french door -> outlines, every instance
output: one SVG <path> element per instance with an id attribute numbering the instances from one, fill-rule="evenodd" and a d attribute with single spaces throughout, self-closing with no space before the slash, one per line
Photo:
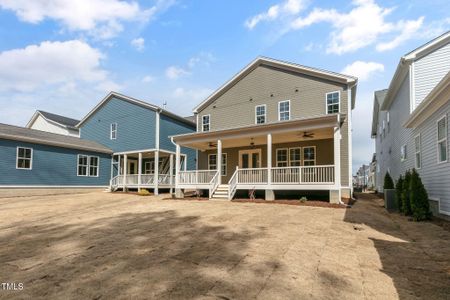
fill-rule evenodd
<path id="1" fill-rule="evenodd" d="M 261 149 L 250 149 L 248 150 L 240 150 L 239 153 L 239 168 L 260 168 L 261 166 Z"/>

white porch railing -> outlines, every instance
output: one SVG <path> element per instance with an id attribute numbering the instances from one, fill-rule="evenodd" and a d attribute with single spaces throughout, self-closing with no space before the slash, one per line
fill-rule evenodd
<path id="1" fill-rule="evenodd" d="M 238 169 L 236 170 L 237 174 L 237 183 L 240 184 L 263 184 L 268 183 L 268 169 L 266 168 L 247 168 L 243 169 Z"/>
<path id="2" fill-rule="evenodd" d="M 203 184 L 205 185 L 210 184 L 211 181 L 215 175 L 217 171 L 215 170 L 197 170 L 195 171 L 180 171 L 179 174 L 179 183 L 180 185 L 187 184 Z"/>
<path id="3" fill-rule="evenodd" d="M 231 200 L 232 200 L 235 194 L 237 189 L 237 185 L 238 181 L 237 182 L 238 176 L 237 178 L 238 169 L 236 169 L 236 170 L 233 174 L 229 181 L 228 194 L 228 199 Z"/>
<path id="4" fill-rule="evenodd" d="M 219 185 L 219 172 L 217 171 L 210 182 L 209 191 L 209 197 L 211 198 L 214 193 Z"/>
<path id="5" fill-rule="evenodd" d="M 318 165 L 316 166 L 309 166 L 287 167 L 276 167 L 272 168 L 272 183 L 275 184 L 334 184 L 334 165 Z"/>
<path id="6" fill-rule="evenodd" d="M 139 175 L 135 174 L 126 174 L 126 183 L 124 179 L 124 175 L 118 175 L 111 179 L 110 184 L 112 188 L 127 186 L 132 186 L 134 187 L 139 185 Z M 141 185 L 144 187 L 153 186 L 155 182 L 155 174 L 141 174 Z M 171 178 L 170 174 L 159 174 L 158 183 L 160 185 L 170 185 L 170 183 L 175 184 L 175 177 L 176 176 L 172 175 L 172 181 L 170 180 Z"/>

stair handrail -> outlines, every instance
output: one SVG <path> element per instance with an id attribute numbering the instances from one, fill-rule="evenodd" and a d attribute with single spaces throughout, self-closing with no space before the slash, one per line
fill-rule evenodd
<path id="1" fill-rule="evenodd" d="M 212 198 L 213 193 L 214 193 L 219 185 L 219 171 L 217 171 L 214 175 L 209 184 L 209 197 Z"/>
<path id="2" fill-rule="evenodd" d="M 235 171 L 229 181 L 228 192 L 228 199 L 231 200 L 232 200 L 236 192 L 238 180 L 238 174 L 239 170 L 238 166 L 237 166 Z"/>

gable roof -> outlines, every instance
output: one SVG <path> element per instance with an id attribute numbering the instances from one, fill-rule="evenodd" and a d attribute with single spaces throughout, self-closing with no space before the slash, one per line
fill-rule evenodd
<path id="1" fill-rule="evenodd" d="M 380 108 L 383 103 L 386 96 L 388 90 L 384 88 L 384 90 L 375 91 L 374 94 L 374 101 L 373 110 L 372 123 L 371 136 L 372 138 L 376 136 L 377 132 L 378 122 L 378 116 Z"/>
<path id="2" fill-rule="evenodd" d="M 419 59 L 449 43 L 450 41 L 450 31 L 447 32 L 415 49 L 401 57 L 396 70 L 388 88 L 388 92 L 385 98 L 383 105 L 381 106 L 381 110 L 387 110 L 392 103 L 403 81 L 407 75 L 409 70 L 411 63 Z"/>
<path id="3" fill-rule="evenodd" d="M 322 78 L 351 86 L 352 88 L 356 86 L 358 80 L 356 77 L 342 74 L 321 69 L 309 67 L 294 63 L 287 62 L 266 57 L 258 57 L 254 60 L 228 81 L 220 87 L 200 104 L 194 108 L 194 113 L 198 113 L 200 111 L 242 79 L 259 66 L 264 65 L 275 67 L 280 69 L 287 70 Z M 355 98 L 356 93 L 352 93 L 352 108 L 354 108 Z"/>
<path id="4" fill-rule="evenodd" d="M 72 129 L 76 129 L 76 124 L 78 124 L 79 120 L 74 119 L 59 115 L 40 110 L 36 110 L 29 122 L 27 123 L 26 127 L 30 128 L 37 118 L 39 116 L 43 117 L 45 120 L 51 123 L 55 123 L 60 126 Z"/>
<path id="5" fill-rule="evenodd" d="M 96 152 L 105 153 L 112 153 L 112 150 L 96 142 L 82 139 L 75 137 L 68 136 L 22 127 L 12 125 L 2 124 L 0 122 L 0 138 L 3 139 L 14 140 L 38 144 L 42 144 L 72 149 L 76 149 Z"/>
<path id="6" fill-rule="evenodd" d="M 115 98 L 137 105 L 151 110 L 160 112 L 162 114 L 179 121 L 195 128 L 196 124 L 193 122 L 185 118 L 170 112 L 160 107 L 141 100 L 124 95 L 117 92 L 112 91 L 95 106 L 76 126 L 78 128 L 85 122 L 99 109 L 107 102 L 111 99 Z"/>
<path id="7" fill-rule="evenodd" d="M 438 110 L 445 104 L 450 101 L 450 73 L 449 71 L 440 82 L 433 89 L 425 98 L 416 108 L 411 114 L 407 120 L 404 125 L 407 128 L 415 128 L 430 117 L 434 113 Z"/>

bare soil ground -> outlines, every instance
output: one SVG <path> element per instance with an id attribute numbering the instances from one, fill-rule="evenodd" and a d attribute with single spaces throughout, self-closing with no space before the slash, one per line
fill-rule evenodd
<path id="1" fill-rule="evenodd" d="M 450 233 L 431 223 L 414 223 L 399 215 L 385 213 L 381 200 L 366 194 L 362 195 L 352 208 L 344 209 L 283 205 L 203 201 L 162 200 L 163 196 L 142 197 L 134 195 L 92 192 L 76 194 L 0 198 L 0 282 L 20 282 L 25 285 L 22 291 L 0 291 L 0 298 L 7 299 L 243 299 L 450 299 Z"/>

